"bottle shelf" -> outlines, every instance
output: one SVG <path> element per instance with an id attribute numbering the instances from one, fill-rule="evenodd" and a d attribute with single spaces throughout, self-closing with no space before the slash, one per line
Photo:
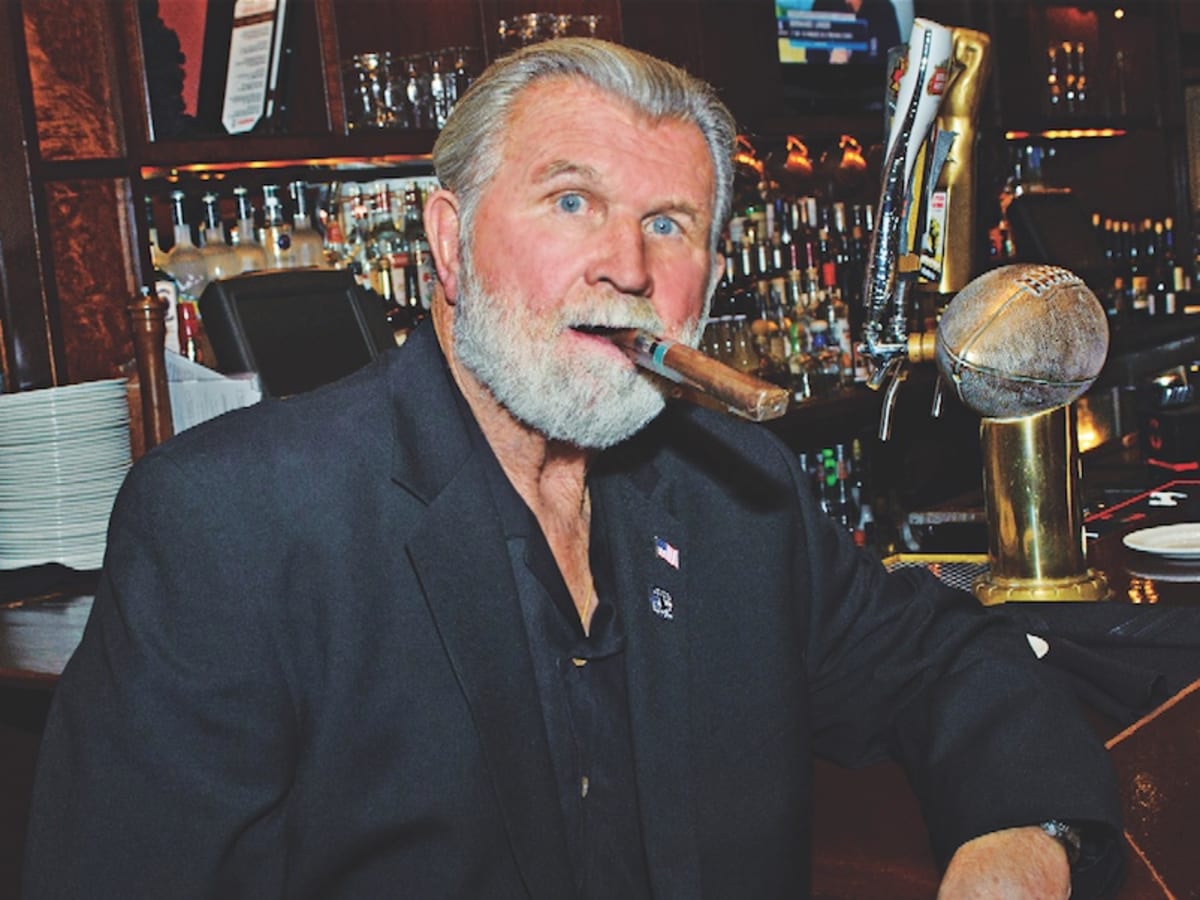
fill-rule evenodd
<path id="1" fill-rule="evenodd" d="M 333 170 L 352 168 L 393 167 L 411 165 L 428 165 L 436 132 L 425 130 L 358 131 L 348 135 L 222 138 L 174 142 L 159 142 L 146 146 L 139 157 L 142 179 L 166 178 L 175 173 L 223 172 L 246 169 L 318 167 Z"/>

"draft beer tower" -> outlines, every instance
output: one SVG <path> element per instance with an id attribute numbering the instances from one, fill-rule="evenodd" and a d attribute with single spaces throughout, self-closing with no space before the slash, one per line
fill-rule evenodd
<path id="1" fill-rule="evenodd" d="M 973 137 L 978 98 L 988 70 L 988 38 L 977 31 L 948 28 L 918 17 L 904 56 L 898 59 L 888 83 L 894 96 L 878 211 L 864 285 L 865 311 L 863 350 L 872 363 L 871 387 L 886 387 L 879 437 L 887 440 L 895 395 L 909 364 L 937 359 L 940 375 L 933 413 L 938 414 L 942 385 L 949 385 L 964 404 L 982 416 L 983 486 L 988 532 L 988 572 L 975 580 L 974 591 L 980 602 L 1098 600 L 1109 594 L 1104 576 L 1087 569 L 1079 488 L 1080 464 L 1070 403 L 1085 392 L 1101 371 L 1108 347 L 1108 325 L 1100 302 L 1074 273 L 1052 266 L 1015 265 L 993 270 L 967 283 L 973 234 Z M 956 294 L 944 311 L 935 334 L 908 333 L 912 290 L 921 279 L 942 295 Z M 943 246 L 929 248 L 932 216 L 936 214 Z M 940 204 L 929 204 L 940 188 L 944 193 Z"/>

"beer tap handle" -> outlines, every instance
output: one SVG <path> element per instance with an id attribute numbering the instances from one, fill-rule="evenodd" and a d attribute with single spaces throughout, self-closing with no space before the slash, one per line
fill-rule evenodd
<path id="1" fill-rule="evenodd" d="M 903 62 L 889 77 L 889 89 L 895 92 L 895 111 L 890 122 L 876 224 L 870 243 L 864 280 L 864 342 L 866 355 L 871 359 L 874 372 L 867 385 L 876 390 L 888 381 L 880 423 L 880 438 L 886 440 L 891 432 L 891 419 L 897 391 L 907 376 L 904 366 L 908 348 L 908 294 L 920 264 L 915 248 L 908 247 L 907 226 L 909 201 L 918 206 L 924 202 L 924 189 L 913 198 L 914 176 L 922 148 L 929 136 L 951 71 L 952 31 L 930 20 L 917 18 Z"/>
<path id="2" fill-rule="evenodd" d="M 879 439 L 886 442 L 891 438 L 893 412 L 901 384 L 907 379 L 908 375 L 904 357 L 896 356 L 889 364 L 887 368 L 891 371 L 890 380 L 883 399 L 880 416 L 879 431 Z"/>
<path id="3" fill-rule="evenodd" d="M 940 372 L 935 381 L 930 413 L 932 418 L 940 418 L 943 407 L 945 385 Z"/>

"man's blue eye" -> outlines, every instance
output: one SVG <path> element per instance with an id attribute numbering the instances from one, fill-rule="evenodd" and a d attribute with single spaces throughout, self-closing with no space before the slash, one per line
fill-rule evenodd
<path id="1" fill-rule="evenodd" d="M 655 217 L 651 222 L 651 230 L 658 235 L 669 235 L 678 232 L 678 225 L 669 217 L 660 215 Z"/>
<path id="2" fill-rule="evenodd" d="M 575 194 L 565 194 L 558 199 L 558 206 L 562 211 L 570 213 L 576 213 L 582 210 L 584 205 L 582 196 Z"/>

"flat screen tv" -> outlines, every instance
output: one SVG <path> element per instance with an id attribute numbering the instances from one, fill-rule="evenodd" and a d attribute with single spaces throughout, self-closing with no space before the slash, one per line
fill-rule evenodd
<path id="1" fill-rule="evenodd" d="M 265 393 L 279 398 L 301 393 L 341 378 L 372 361 L 395 343 L 380 300 L 357 285 L 350 271 L 307 269 L 251 273 L 211 283 L 200 298 L 201 317 L 216 357 L 217 369 L 224 373 L 257 372 Z"/>
<path id="2" fill-rule="evenodd" d="M 777 43 L 786 97 L 813 111 L 844 112 L 883 108 L 886 69 L 889 50 L 906 43 L 911 33 L 914 16 L 914 0 L 776 0 Z"/>

